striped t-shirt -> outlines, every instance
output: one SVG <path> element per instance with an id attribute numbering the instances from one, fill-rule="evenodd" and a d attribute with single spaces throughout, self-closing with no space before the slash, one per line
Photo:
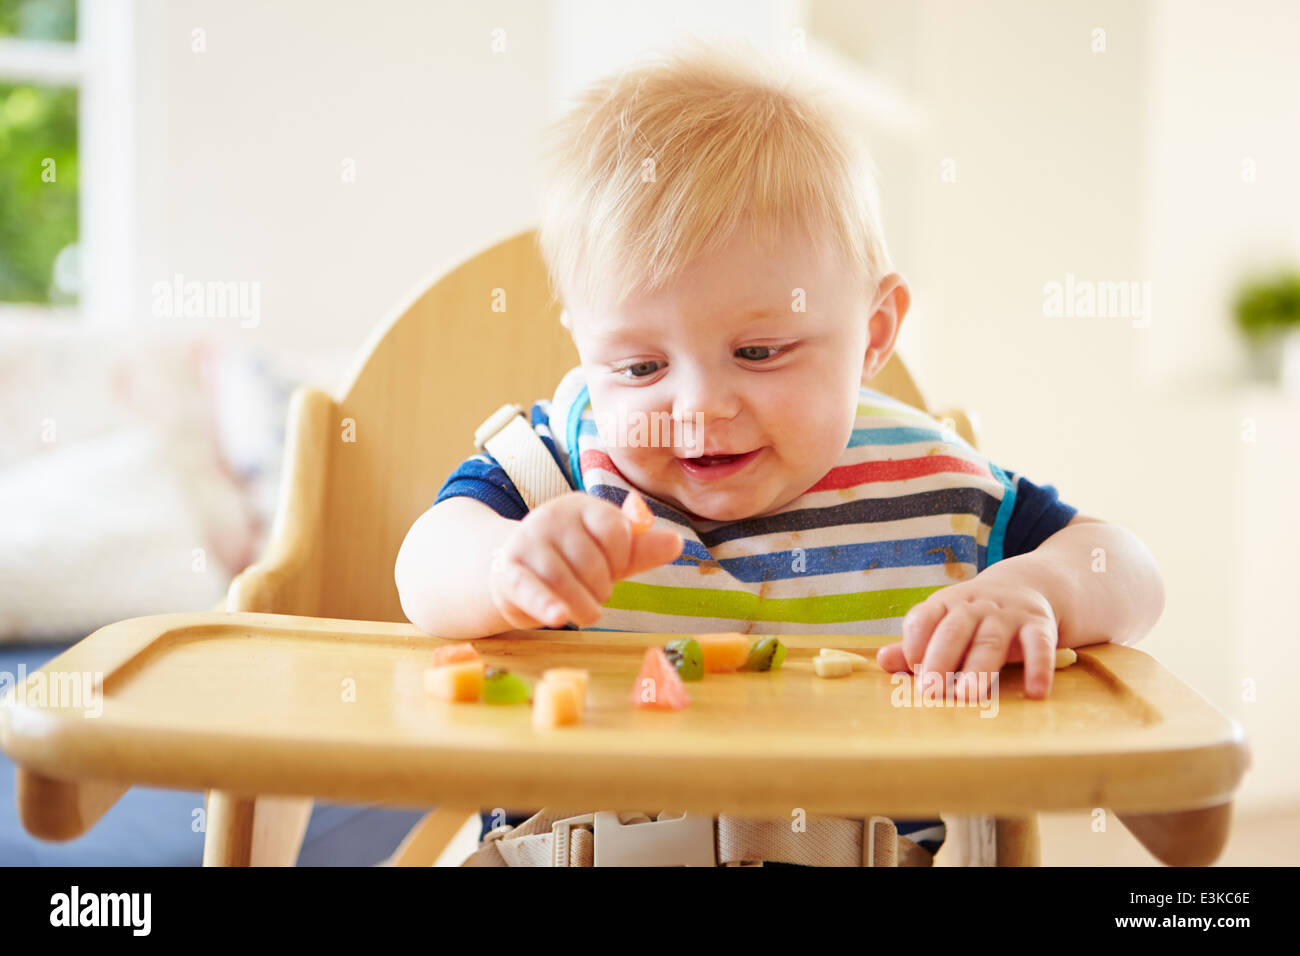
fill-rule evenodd
<path id="1" fill-rule="evenodd" d="M 1069 522 L 1078 511 L 1060 500 L 1053 485 L 1037 486 L 1015 472 L 998 467 L 929 415 L 870 388 L 861 388 L 854 430 L 839 462 L 810 489 L 774 514 L 725 522 L 694 519 L 645 493 L 658 524 L 681 533 L 685 549 L 676 561 L 617 583 L 595 629 L 656 632 L 706 632 L 899 634 L 905 612 L 939 589 L 971 578 L 1000 559 L 1031 551 Z M 603 450 L 579 367 L 568 373 L 552 399 L 533 403 L 531 422 L 572 487 L 620 505 L 631 487 Z M 461 494 L 478 499 L 506 518 L 520 519 L 528 509 L 505 473 L 489 455 L 479 454 L 462 463 L 440 489 L 436 501 Z"/>

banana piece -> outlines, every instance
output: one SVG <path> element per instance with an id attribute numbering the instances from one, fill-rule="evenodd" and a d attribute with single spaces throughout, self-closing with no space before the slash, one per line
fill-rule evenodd
<path id="1" fill-rule="evenodd" d="M 853 670 L 853 663 L 847 654 L 843 656 L 818 656 L 813 659 L 814 671 L 819 678 L 835 678 L 849 676 Z"/>
<path id="2" fill-rule="evenodd" d="M 869 658 L 858 654 L 837 649 L 827 648 L 821 648 L 819 654 L 821 658 L 836 658 L 850 660 L 852 671 L 863 671 L 871 669 L 871 662 Z"/>
<path id="3" fill-rule="evenodd" d="M 1059 669 L 1067 667 L 1075 663 L 1078 658 L 1077 653 L 1072 648 L 1061 648 L 1056 651 L 1054 668 Z"/>

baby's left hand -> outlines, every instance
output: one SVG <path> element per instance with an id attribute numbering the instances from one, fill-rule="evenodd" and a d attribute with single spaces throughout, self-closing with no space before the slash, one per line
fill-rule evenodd
<path id="1" fill-rule="evenodd" d="M 945 674 L 961 671 L 960 679 L 966 681 L 966 700 L 973 700 L 979 672 L 997 673 L 1005 663 L 1024 661 L 1025 696 L 1041 700 L 1049 694 L 1053 679 L 1058 635 L 1057 615 L 1048 599 L 1033 585 L 977 578 L 944 588 L 912 608 L 903 619 L 903 641 L 880 648 L 876 661 L 887 671 L 911 670 L 914 674 L 920 665 L 927 682 L 937 678 L 946 687 Z"/>

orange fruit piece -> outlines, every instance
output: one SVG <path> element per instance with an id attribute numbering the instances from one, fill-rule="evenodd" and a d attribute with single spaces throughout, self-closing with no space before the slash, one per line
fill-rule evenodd
<path id="1" fill-rule="evenodd" d="M 461 661 L 434 667 L 427 668 L 424 673 L 424 683 L 426 691 L 436 699 L 455 702 L 472 702 L 480 699 L 484 677 L 484 663 L 480 660 Z"/>
<path id="2" fill-rule="evenodd" d="M 633 534 L 641 534 L 653 528 L 655 517 L 641 495 L 635 490 L 631 490 L 624 501 L 621 510 L 632 526 Z"/>
<path id="3" fill-rule="evenodd" d="M 740 670 L 748 660 L 751 641 L 751 636 L 730 631 L 730 633 L 698 634 L 694 637 L 702 648 L 704 669 L 706 673 L 722 673 Z"/>
<path id="4" fill-rule="evenodd" d="M 587 696 L 587 690 L 589 674 L 588 670 L 577 668 L 561 668 L 549 668 L 542 673 L 541 680 L 567 680 L 572 681 L 578 686 L 579 703 L 585 703 Z"/>
<path id="5" fill-rule="evenodd" d="M 582 721 L 583 705 L 579 697 L 579 685 L 574 679 L 553 678 L 540 680 L 534 687 L 533 694 L 532 722 L 534 729 L 543 730 L 566 726 L 579 725 Z"/>

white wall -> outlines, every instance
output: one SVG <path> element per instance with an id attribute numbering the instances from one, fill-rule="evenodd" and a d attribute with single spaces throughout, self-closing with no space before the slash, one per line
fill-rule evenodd
<path id="1" fill-rule="evenodd" d="M 548 31 L 545 5 L 528 2 L 334 4 L 297 0 L 263 3 L 142 0 L 141 76 L 157 78 L 145 97 L 141 134 L 142 163 L 149 164 L 141 183 L 139 310 L 148 315 L 151 284 L 182 272 L 187 279 L 260 281 L 262 318 L 256 330 L 223 320 L 197 320 L 261 348 L 353 352 L 384 314 L 433 271 L 473 249 L 529 225 L 536 187 L 528 158 L 547 112 Z M 494 28 L 505 29 L 505 52 L 491 50 Z M 194 29 L 205 30 L 206 52 L 192 52 Z M 343 182 L 342 163 L 355 160 L 356 182 Z"/>

